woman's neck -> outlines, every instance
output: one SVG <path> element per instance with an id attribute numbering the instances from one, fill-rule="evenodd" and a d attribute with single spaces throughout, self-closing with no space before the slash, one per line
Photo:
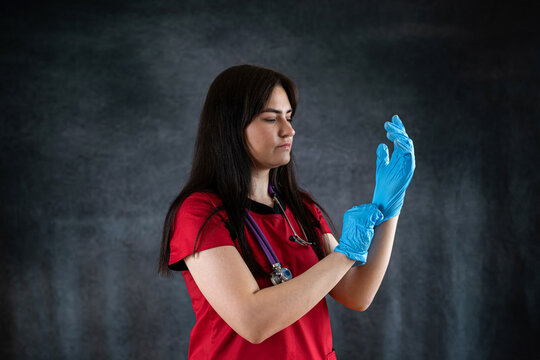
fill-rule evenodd
<path id="1" fill-rule="evenodd" d="M 252 170 L 251 187 L 250 192 L 248 197 L 252 200 L 259 202 L 272 207 L 273 205 L 273 200 L 268 192 L 269 176 L 269 169 L 265 170 Z"/>

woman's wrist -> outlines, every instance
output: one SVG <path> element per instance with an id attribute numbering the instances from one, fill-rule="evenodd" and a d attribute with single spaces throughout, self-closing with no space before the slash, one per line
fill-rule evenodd
<path id="1" fill-rule="evenodd" d="M 336 251 L 334 248 L 334 250 L 330 255 L 336 256 L 338 257 L 348 264 L 350 264 L 351 267 L 355 264 L 356 260 L 351 259 L 345 254 L 339 251 Z"/>

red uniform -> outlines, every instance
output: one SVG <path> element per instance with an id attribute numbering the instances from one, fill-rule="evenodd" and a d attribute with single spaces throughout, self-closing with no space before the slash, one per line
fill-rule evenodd
<path id="1" fill-rule="evenodd" d="M 296 322 L 259 344 L 252 344 L 236 333 L 214 310 L 200 291 L 189 271 L 185 270 L 181 272 L 185 280 L 191 299 L 196 318 L 196 323 L 191 332 L 189 350 L 189 359 L 250 359 L 293 359 L 297 360 L 336 359 L 332 347 L 332 336 L 327 305 L 324 298 L 312 309 Z M 295 278 L 319 261 L 311 246 L 304 246 L 289 240 L 292 232 L 277 204 L 273 208 L 251 200 L 249 212 L 267 239 L 282 265 L 290 270 Z M 184 201 L 176 215 L 170 247 L 171 251 L 169 265 L 177 265 L 184 258 L 193 253 L 194 243 L 201 226 L 215 208 L 221 206 L 222 202 L 214 193 L 198 192 L 191 195 Z M 197 246 L 197 251 L 225 245 L 234 246 L 241 252 L 226 226 L 228 219 L 226 213 L 223 209 L 211 219 L 200 234 Z M 257 261 L 270 274 L 271 266 L 257 240 L 249 230 L 245 228 L 248 243 L 252 250 Z M 319 209 L 313 204 L 307 204 L 319 223 L 322 233 L 330 233 L 328 226 Z M 279 199 L 297 234 L 304 239 L 302 231 L 289 208 Z M 261 289 L 272 285 L 269 276 L 255 278 Z"/>

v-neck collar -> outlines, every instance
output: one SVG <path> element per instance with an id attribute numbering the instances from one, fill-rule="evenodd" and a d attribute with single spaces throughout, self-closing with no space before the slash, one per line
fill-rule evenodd
<path id="1" fill-rule="evenodd" d="M 262 214 L 281 214 L 281 210 L 279 206 L 276 202 L 274 202 L 274 206 L 273 208 L 267 205 L 253 200 L 248 198 L 248 203 L 249 210 L 255 213 Z M 277 201 L 279 201 L 285 211 L 286 209 L 286 205 L 278 194 L 276 192 L 277 196 Z"/>

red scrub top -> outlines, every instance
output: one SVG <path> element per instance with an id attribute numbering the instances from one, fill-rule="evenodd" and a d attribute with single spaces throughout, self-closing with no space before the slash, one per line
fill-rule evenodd
<path id="1" fill-rule="evenodd" d="M 207 192 L 195 192 L 185 199 L 177 213 L 173 226 L 173 233 L 170 244 L 170 255 L 169 264 L 171 268 L 181 270 L 191 299 L 196 318 L 196 322 L 191 332 L 188 359 L 272 359 L 294 359 L 298 360 L 335 359 L 335 354 L 332 348 L 332 336 L 327 304 L 324 298 L 312 309 L 296 322 L 259 344 L 252 344 L 236 333 L 214 310 L 200 291 L 182 260 L 187 256 L 192 254 L 196 237 L 202 225 L 215 208 L 221 206 L 222 202 L 217 195 Z M 289 240 L 292 232 L 277 203 L 272 207 L 250 200 L 250 213 L 270 244 L 282 265 L 290 270 L 294 276 L 298 276 L 319 261 L 313 249 Z M 211 219 L 200 234 L 196 251 L 227 245 L 234 246 L 241 252 L 239 247 L 226 226 L 228 219 L 226 212 L 222 210 Z M 256 259 L 269 274 L 271 266 L 258 242 L 249 229 L 245 228 L 248 243 L 254 253 Z M 315 217 L 314 225 L 322 234 L 331 232 L 319 209 L 313 203 L 305 202 Z M 290 210 L 278 195 L 279 200 L 296 232 L 303 239 L 303 233 Z M 272 286 L 269 276 L 255 277 L 260 289 Z"/>

